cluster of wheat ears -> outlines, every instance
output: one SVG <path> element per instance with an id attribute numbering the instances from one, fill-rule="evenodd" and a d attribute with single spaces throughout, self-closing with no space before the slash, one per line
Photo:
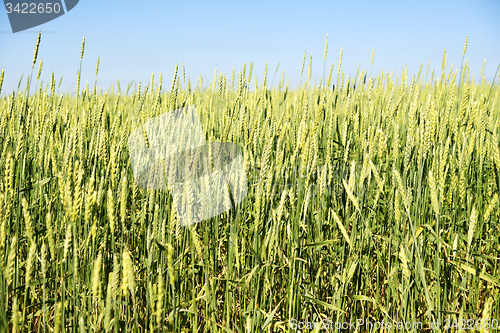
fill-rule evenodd
<path id="1" fill-rule="evenodd" d="M 395 78 L 384 70 L 370 78 L 365 68 L 349 78 L 341 69 L 342 56 L 320 83 L 311 82 L 312 54 L 304 82 L 292 90 L 282 77 L 277 87 L 267 87 L 267 66 L 261 83 L 250 66 L 229 77 L 215 71 L 213 81 L 204 87 L 201 78 L 193 88 L 185 76 L 184 65 L 176 69 L 169 92 L 162 91 L 162 78 L 121 91 L 119 82 L 105 93 L 97 88 L 98 62 L 94 87 L 80 87 L 80 74 L 84 53 L 83 43 L 75 93 L 57 93 L 54 73 L 49 84 L 41 82 L 42 61 L 36 70 L 39 34 L 27 87 L 0 98 L 0 331 L 25 332 L 153 332 L 182 331 L 269 332 L 288 331 L 290 321 L 347 321 L 361 318 L 374 321 L 425 322 L 455 323 L 454 331 L 473 320 L 492 323 L 477 330 L 495 332 L 494 319 L 500 320 L 500 214 L 498 194 L 500 187 L 500 89 L 482 76 L 476 83 L 470 76 L 465 47 L 460 70 L 448 65 L 445 50 L 441 73 L 425 73 L 409 78 L 405 70 Z M 179 226 L 170 191 L 138 188 L 131 171 L 127 139 L 131 130 L 152 117 L 189 105 L 196 106 L 208 142 L 225 141 L 241 145 L 248 179 L 248 197 L 233 210 L 185 228 Z M 1 70 L 0 91 L 5 73 Z"/>

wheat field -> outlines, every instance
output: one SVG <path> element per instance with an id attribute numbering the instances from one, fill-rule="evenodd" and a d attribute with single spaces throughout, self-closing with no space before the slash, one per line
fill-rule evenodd
<path id="1" fill-rule="evenodd" d="M 355 321 L 423 323 L 423 328 L 411 327 L 404 332 L 426 331 L 432 322 L 440 324 L 436 330 L 496 332 L 500 315 L 500 213 L 498 195 L 500 187 L 500 88 L 481 75 L 476 83 L 469 71 L 465 47 L 461 67 L 447 64 L 445 50 L 441 73 L 422 69 L 415 77 L 382 71 L 372 78 L 364 68 L 350 78 L 341 70 L 342 54 L 319 84 L 311 78 L 311 61 L 302 60 L 300 87 L 291 88 L 283 75 L 277 87 L 268 87 L 267 68 L 259 83 L 250 64 L 229 76 L 215 71 L 212 82 L 192 84 L 185 76 L 184 63 L 176 69 L 170 87 L 164 88 L 161 75 L 137 86 L 101 88 L 96 84 L 82 84 L 77 72 L 76 93 L 57 93 L 54 72 L 50 83 L 40 82 L 42 63 L 38 58 L 39 34 L 29 78 L 18 91 L 0 98 L 0 332 L 265 332 L 312 331 L 304 322 L 344 322 Z M 127 142 L 130 131 L 152 117 L 189 105 L 196 106 L 208 142 L 233 142 L 243 148 L 249 195 L 234 209 L 200 223 L 181 228 L 169 190 L 149 190 L 138 187 L 132 173 Z M 370 331 L 366 326 L 358 326 L 357 332 Z"/>

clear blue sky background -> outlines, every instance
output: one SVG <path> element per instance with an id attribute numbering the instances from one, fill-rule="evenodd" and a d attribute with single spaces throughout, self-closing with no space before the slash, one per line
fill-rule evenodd
<path id="1" fill-rule="evenodd" d="M 353 76 L 359 64 L 375 76 L 382 68 L 400 74 L 406 63 L 410 75 L 416 74 L 422 62 L 424 74 L 430 58 L 430 69 L 440 73 L 443 49 L 449 52 L 447 70 L 452 62 L 459 69 L 465 37 L 469 35 L 467 54 L 472 72 L 478 80 L 484 58 L 487 59 L 484 72 L 487 79 L 492 80 L 500 60 L 500 0 L 370 1 L 121 1 L 81 0 L 74 9 L 62 17 L 24 32 L 12 34 L 5 10 L 0 12 L 0 67 L 5 69 L 3 94 L 15 91 L 21 74 L 29 75 L 37 32 L 42 31 L 39 59 L 43 59 L 42 79 L 49 83 L 51 70 L 59 78 L 64 75 L 61 90 L 75 89 L 82 37 L 86 37 L 82 84 L 94 82 L 96 60 L 100 56 L 99 86 L 107 88 L 119 77 L 123 88 L 132 80 L 148 83 L 154 71 L 156 79 L 163 72 L 165 90 L 169 90 L 175 66 L 185 62 L 187 76 L 193 84 L 201 74 L 206 84 L 212 79 L 215 67 L 230 77 L 233 67 L 238 71 L 246 63 L 254 62 L 254 72 L 261 83 L 266 60 L 269 67 L 268 83 L 272 82 L 276 66 L 281 62 L 273 84 L 277 85 L 283 71 L 293 87 L 300 82 L 300 69 L 304 52 L 313 53 L 313 78 L 323 78 L 323 58 L 325 35 L 330 34 L 326 71 L 334 61 L 336 74 L 340 48 L 344 48 L 342 67 L 348 75 Z M 371 48 L 375 48 L 374 64 L 370 70 Z"/>

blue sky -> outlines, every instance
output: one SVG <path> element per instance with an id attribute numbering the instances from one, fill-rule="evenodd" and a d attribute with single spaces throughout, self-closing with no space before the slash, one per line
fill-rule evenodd
<path id="1" fill-rule="evenodd" d="M 472 72 L 478 79 L 484 59 L 487 59 L 484 72 L 487 79 L 491 80 L 500 62 L 500 0 L 461 1 L 426 1 L 244 1 L 107 1 L 81 0 L 75 8 L 60 18 L 26 31 L 12 34 L 5 10 L 0 13 L 0 67 L 6 71 L 2 94 L 15 91 L 21 74 L 29 75 L 37 32 L 42 31 L 39 59 L 43 59 L 42 81 L 49 82 L 52 70 L 57 78 L 64 77 L 61 90 L 75 89 L 82 37 L 86 38 L 82 82 L 94 83 L 96 60 L 100 56 L 99 85 L 106 89 L 119 77 L 123 89 L 129 81 L 149 83 L 153 71 L 157 77 L 163 72 L 165 90 L 169 90 L 175 66 L 185 62 L 187 76 L 193 84 L 201 74 L 206 84 L 212 79 L 215 67 L 230 77 L 233 67 L 240 71 L 244 64 L 254 62 L 254 72 L 261 83 L 266 61 L 269 67 L 268 83 L 272 82 L 276 66 L 281 63 L 273 83 L 278 84 L 283 70 L 292 87 L 300 82 L 300 69 L 304 52 L 313 53 L 313 76 L 318 80 L 323 77 L 323 58 L 325 35 L 329 34 L 329 47 L 326 62 L 326 71 L 334 61 L 336 74 L 340 49 L 344 49 L 342 69 L 352 77 L 360 64 L 375 76 L 382 68 L 399 74 L 407 63 L 409 75 L 417 74 L 421 62 L 425 71 L 429 59 L 431 69 L 440 72 L 444 48 L 449 53 L 447 70 L 452 62 L 459 69 L 465 37 L 469 36 L 467 54 Z M 369 65 L 373 47 L 375 51 L 373 68 Z"/>

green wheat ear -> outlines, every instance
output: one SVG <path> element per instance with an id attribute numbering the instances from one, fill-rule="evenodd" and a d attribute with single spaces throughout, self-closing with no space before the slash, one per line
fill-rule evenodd
<path id="1" fill-rule="evenodd" d="M 3 67 L 0 73 L 0 92 L 1 94 L 4 78 L 4 70 Z"/>
<path id="2" fill-rule="evenodd" d="M 38 56 L 39 47 L 41 40 L 41 32 L 39 32 L 37 38 L 36 44 L 33 57 L 32 66 L 33 68 L 35 64 Z"/>
<path id="3" fill-rule="evenodd" d="M 81 56 L 80 57 L 82 61 L 84 53 L 85 47 L 85 38 L 84 36 L 82 40 L 81 52 Z"/>
<path id="4" fill-rule="evenodd" d="M 328 34 L 326 34 L 326 39 L 324 51 L 324 60 L 326 61 L 328 46 Z"/>

